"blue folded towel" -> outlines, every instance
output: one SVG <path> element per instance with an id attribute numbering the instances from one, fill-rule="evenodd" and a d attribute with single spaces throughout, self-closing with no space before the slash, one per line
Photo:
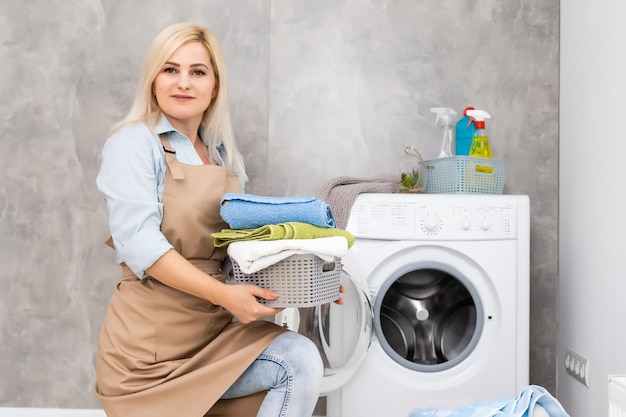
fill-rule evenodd
<path id="1" fill-rule="evenodd" d="M 312 197 L 273 197 L 234 193 L 228 193 L 223 196 L 221 203 L 220 213 L 225 222 L 233 229 L 255 229 L 266 225 L 293 222 L 307 223 L 320 227 L 335 227 L 335 222 L 331 208 L 326 202 Z"/>
<path id="2" fill-rule="evenodd" d="M 441 416 L 452 417 L 490 417 L 494 416 L 503 417 L 532 417 L 533 411 L 537 405 L 543 408 L 549 417 L 570 417 L 567 413 L 556 399 L 548 393 L 545 388 L 534 385 L 531 385 L 521 390 L 518 396 L 477 403 L 464 408 L 444 409 L 426 408 L 415 410 L 409 417 L 437 417 Z"/>

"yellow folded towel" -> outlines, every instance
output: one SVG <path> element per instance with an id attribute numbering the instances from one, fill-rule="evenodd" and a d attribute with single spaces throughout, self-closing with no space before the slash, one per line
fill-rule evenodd
<path id="1" fill-rule="evenodd" d="M 344 236 L 348 243 L 348 249 L 354 242 L 354 236 L 349 232 L 342 229 L 327 227 L 321 227 L 306 223 L 294 222 L 285 222 L 285 223 L 266 225 L 256 229 L 224 229 L 211 235 L 214 239 L 214 245 L 217 247 L 225 246 L 233 242 L 238 241 L 267 240 L 292 239 L 309 239 L 338 236 Z"/>

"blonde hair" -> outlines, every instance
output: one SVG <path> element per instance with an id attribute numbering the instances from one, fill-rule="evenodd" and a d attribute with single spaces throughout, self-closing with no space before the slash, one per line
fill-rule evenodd
<path id="1" fill-rule="evenodd" d="M 179 47 L 188 42 L 199 41 L 205 46 L 209 53 L 215 74 L 217 87 L 217 93 L 204 114 L 200 127 L 200 135 L 210 152 L 214 152 L 217 145 L 222 144 L 225 151 L 224 160 L 225 166 L 234 170 L 239 176 L 242 183 L 248 179 L 236 145 L 229 114 L 228 91 L 228 78 L 225 60 L 218 40 L 214 34 L 209 30 L 196 24 L 184 22 L 169 25 L 162 29 L 154 38 L 148 50 L 140 77 L 132 106 L 126 117 L 114 127 L 114 131 L 126 125 L 138 122 L 144 122 L 152 131 L 162 115 L 162 111 L 152 93 L 154 80 L 168 59 Z"/>

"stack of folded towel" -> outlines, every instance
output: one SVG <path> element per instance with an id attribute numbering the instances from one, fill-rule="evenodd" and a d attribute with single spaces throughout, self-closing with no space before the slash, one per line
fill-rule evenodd
<path id="1" fill-rule="evenodd" d="M 354 237 L 347 231 L 336 228 L 332 211 L 329 205 L 322 200 L 306 197 L 275 197 L 257 196 L 249 194 L 229 193 L 222 197 L 220 213 L 223 219 L 231 228 L 213 234 L 215 247 L 228 246 L 228 255 L 236 262 L 243 273 L 250 274 L 272 265 L 296 254 L 311 253 L 328 262 L 343 257 L 354 242 Z"/>

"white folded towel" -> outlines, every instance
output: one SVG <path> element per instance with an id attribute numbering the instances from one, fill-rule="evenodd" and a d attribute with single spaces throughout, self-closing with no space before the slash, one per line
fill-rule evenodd
<path id="1" fill-rule="evenodd" d="M 331 236 L 331 237 L 308 239 L 289 239 L 262 241 L 240 241 L 231 243 L 228 247 L 227 251 L 232 260 L 236 262 L 243 273 L 247 274 L 251 274 L 283 260 L 293 255 L 300 254 L 310 253 L 315 255 L 327 262 L 332 262 L 336 257 L 340 258 L 346 255 L 348 251 L 348 244 L 347 239 L 343 236 Z"/>

